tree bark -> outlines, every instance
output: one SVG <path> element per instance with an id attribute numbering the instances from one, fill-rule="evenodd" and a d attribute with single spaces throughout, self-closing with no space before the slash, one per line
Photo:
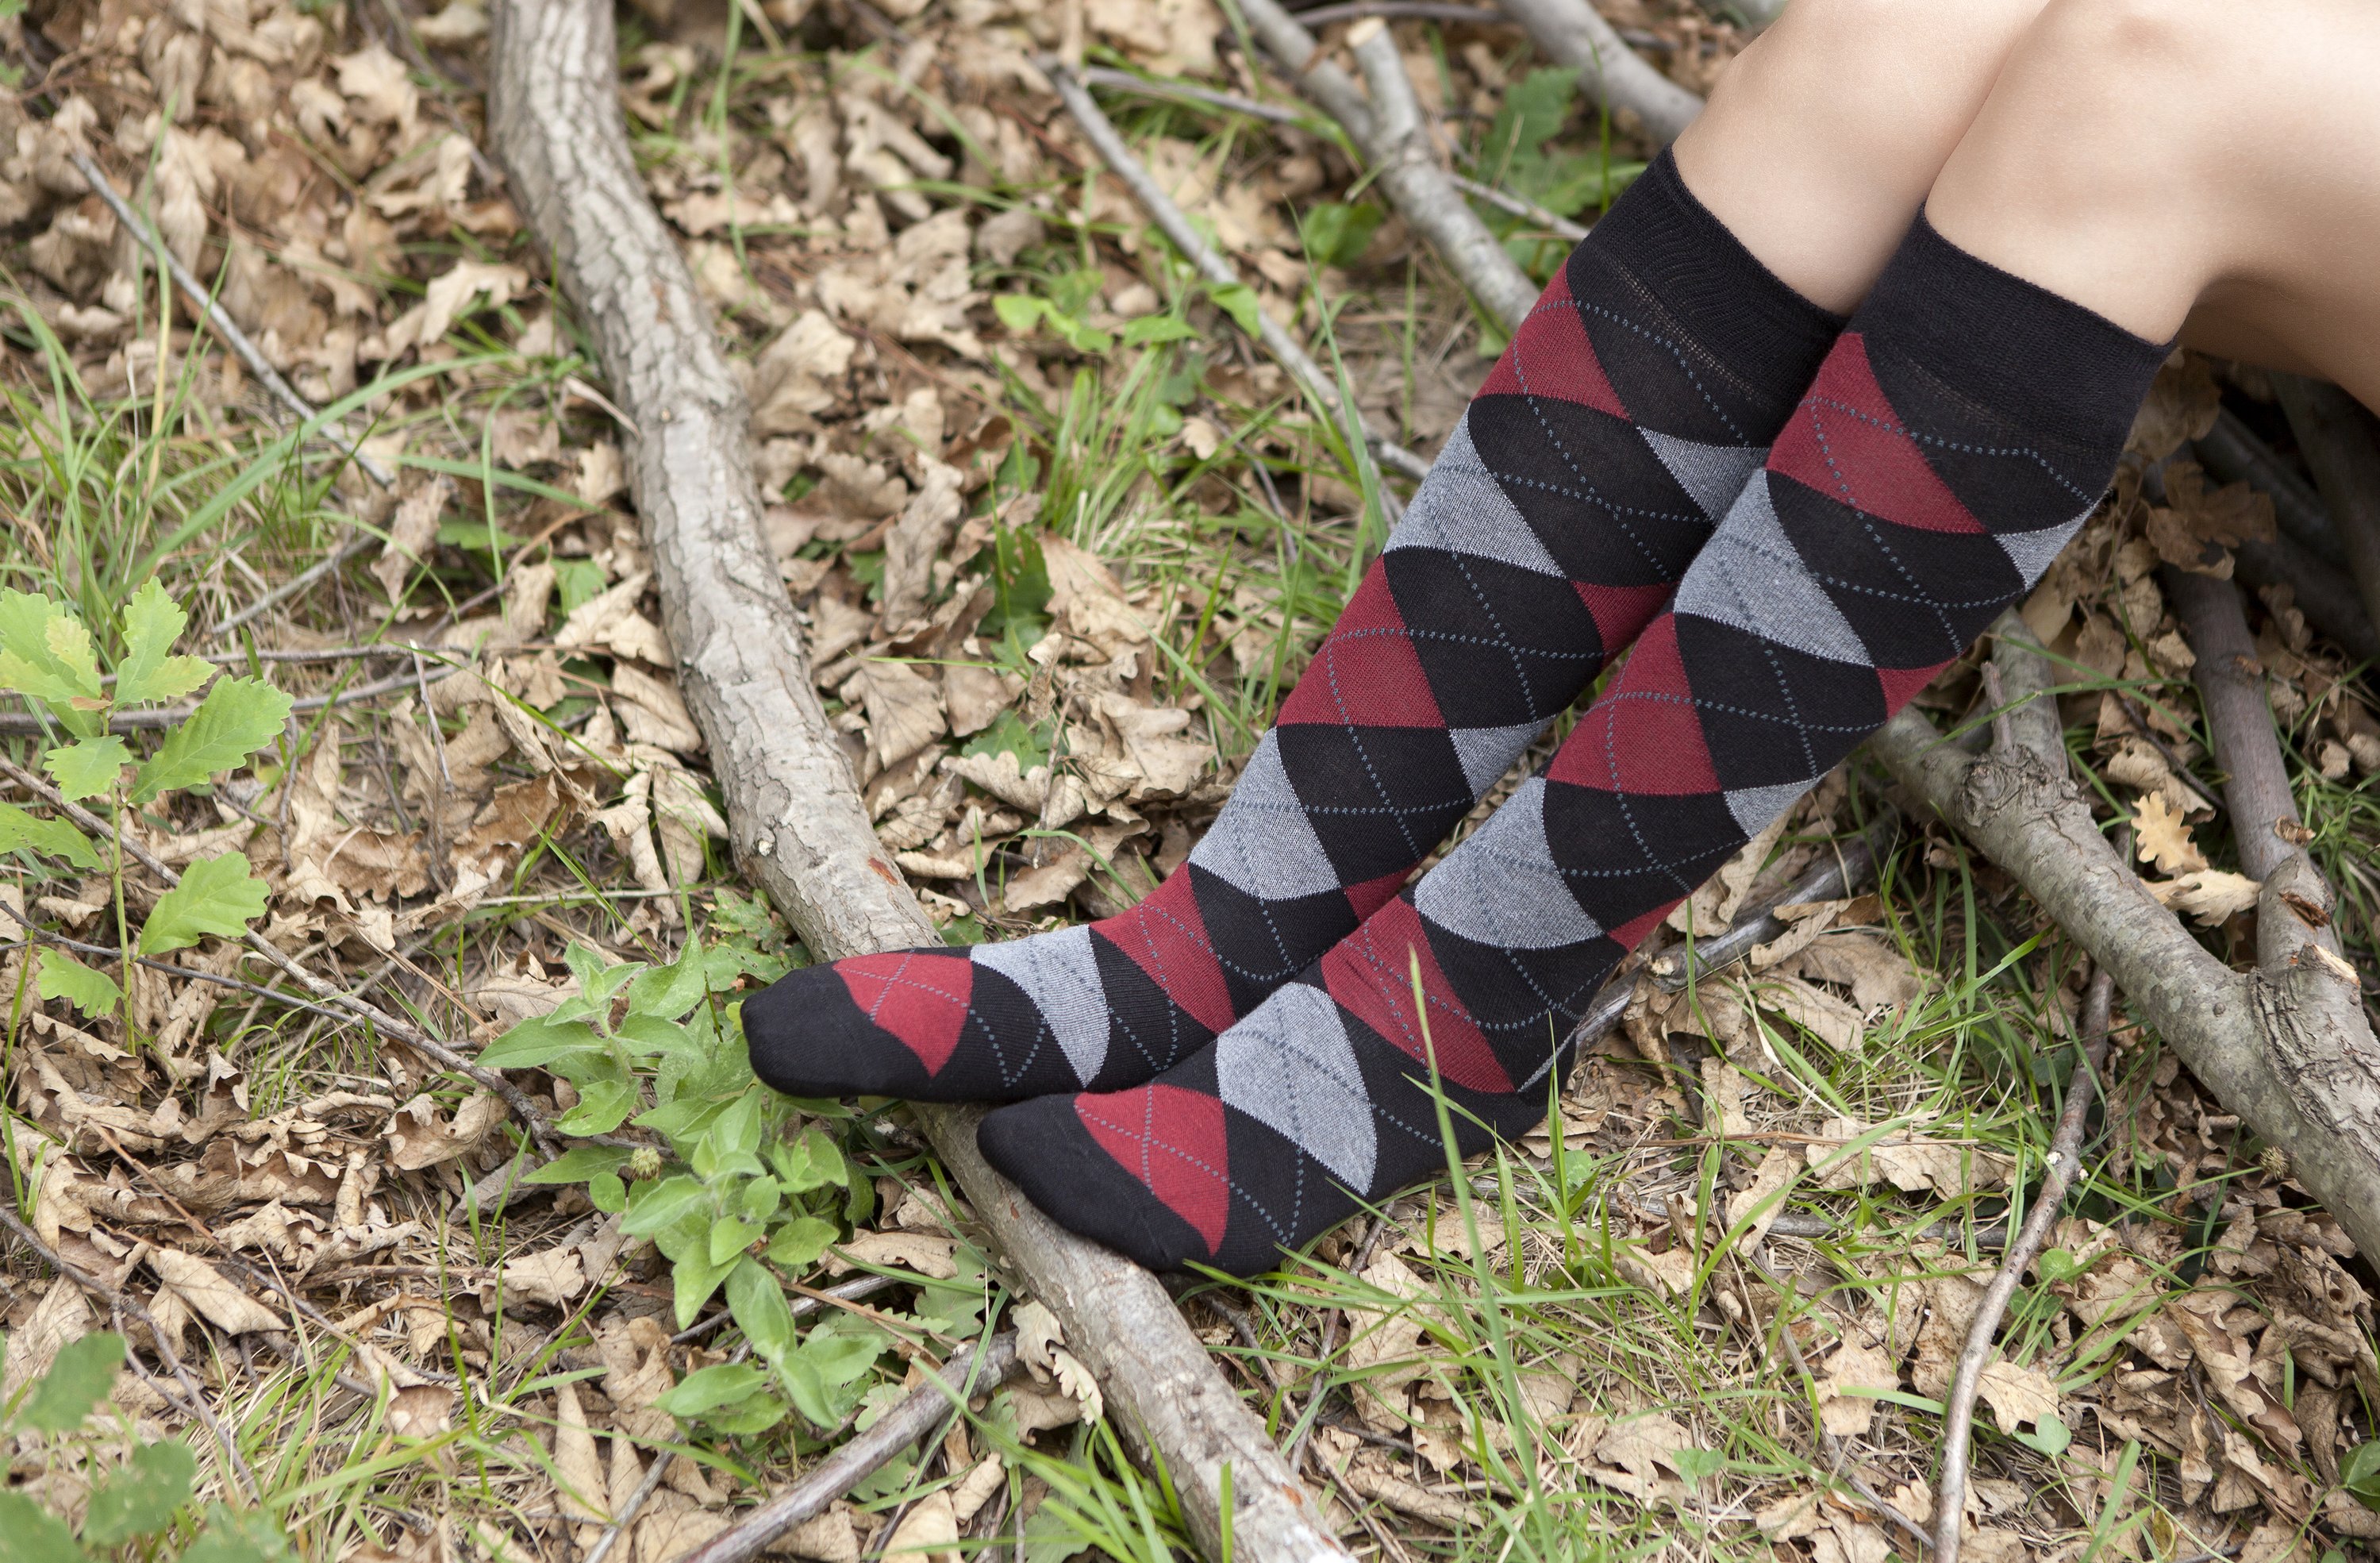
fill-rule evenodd
<path id="1" fill-rule="evenodd" d="M 2265 691 L 2265 680 L 2236 588 L 2232 583 L 2162 566 L 2159 580 L 2177 608 L 2196 659 L 2193 671 L 2218 763 L 2226 774 L 2223 788 L 2243 873 L 2260 881 L 2271 877 L 2299 848 L 2289 836 L 2301 821 Z"/>
<path id="2" fill-rule="evenodd" d="M 492 140 L 531 226 L 553 255 L 557 275 L 594 336 L 612 391 L 631 422 L 632 478 L 686 698 L 709 743 L 739 864 L 766 889 L 815 954 L 830 958 L 939 942 L 938 934 L 878 844 L 814 690 L 797 622 L 761 542 L 745 399 L 728 372 L 683 256 L 650 205 L 632 159 L 618 103 L 614 28 L 608 0 L 501 0 L 493 9 Z M 1200 1546 L 1220 1557 L 1224 1483 L 1233 1495 L 1232 1540 L 1237 1557 L 1298 1563 L 1347 1559 L 1257 1422 L 1230 1388 L 1153 1276 L 1050 1224 L 977 1154 L 972 1110 L 918 1107 L 917 1116 L 1027 1289 L 1055 1311 L 1073 1350 L 1094 1371 L 1129 1443 L 1163 1461 Z"/>
<path id="3" fill-rule="evenodd" d="M 1508 332 L 1515 330 L 1533 308 L 1539 290 L 1495 239 L 1437 162 L 1409 78 L 1390 35 L 1375 20 L 1360 21 L 1350 36 L 1372 92 L 1369 100 L 1342 67 L 1323 56 L 1312 33 L 1276 0 L 1240 0 L 1241 9 L 1256 37 L 1305 93 L 1340 123 L 1408 225 L 1430 242 L 1455 275 Z"/>
<path id="4" fill-rule="evenodd" d="M 2247 482 L 2273 500 L 2279 529 L 2302 548 L 2328 565 L 2344 569 L 2348 562 L 2332 520 L 2317 494 L 2236 415 L 2224 409 L 2207 434 L 2194 442 L 2193 449 L 2204 469 L 2222 482 Z"/>
<path id="5" fill-rule="evenodd" d="M 2329 513 L 2336 536 L 2369 618 L 2380 625 L 2380 420 L 2336 385 L 2289 374 L 2273 376 L 2280 400 Z"/>
<path id="6" fill-rule="evenodd" d="M 2198 943 L 2149 893 L 2105 837 L 2066 770 L 2024 749 L 1971 756 L 1949 745 L 1913 705 L 1899 714 L 1869 745 L 1895 775 L 2028 890 L 2038 905 L 2108 971 L 2134 1007 L 2217 1099 L 2289 1159 L 2292 1176 L 2326 1206 L 2364 1252 L 2380 1254 L 2380 1046 L 2363 1018 L 2356 974 L 2313 939 L 2330 913 L 2327 891 L 2301 852 L 2265 882 L 2259 908 L 2260 971 L 2235 973 Z"/>
<path id="7" fill-rule="evenodd" d="M 1670 79 L 1630 48 L 1587 0 L 1500 0 L 1504 11 L 1521 23 L 1542 52 L 1559 63 L 1577 68 L 1581 89 L 1594 101 L 1609 108 L 1633 111 L 1658 144 L 1672 142 L 1699 114 L 1704 99 Z"/>

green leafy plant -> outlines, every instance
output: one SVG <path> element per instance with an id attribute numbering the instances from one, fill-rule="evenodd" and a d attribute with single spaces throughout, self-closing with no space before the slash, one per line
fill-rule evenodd
<path id="1" fill-rule="evenodd" d="M 57 600 L 20 591 L 0 591 L 0 687 L 22 695 L 41 717 L 51 739 L 39 762 L 64 797 L 124 816 L 241 765 L 280 735 L 293 705 L 290 697 L 259 678 L 222 676 L 208 661 L 172 651 L 188 622 L 187 613 L 152 577 L 130 594 L 112 628 L 117 646 L 103 673 L 100 643 L 81 617 Z M 15 805 L 0 804 L 0 849 L 57 859 L 79 870 L 110 872 L 122 954 L 161 955 L 212 936 L 237 938 L 265 910 L 266 888 L 237 852 L 195 861 L 152 909 L 134 934 L 125 899 L 121 859 L 111 861 L 68 821 L 36 816 Z M 37 992 L 95 1017 L 114 1012 L 122 1000 L 122 985 L 58 946 L 41 951 Z M 182 700 L 204 686 L 204 698 L 164 727 L 162 740 L 144 757 L 109 727 L 120 713 Z"/>
<path id="2" fill-rule="evenodd" d="M 93 1553 L 107 1554 L 165 1532 L 191 1500 L 198 1463 L 191 1450 L 178 1440 L 142 1441 L 91 1490 L 79 1533 L 21 1490 L 0 1488 L 0 1556 L 40 1563 L 84 1563 Z M 60 1349 L 50 1368 L 0 1414 L 0 1435 L 67 1435 L 79 1430 L 105 1398 L 127 1357 L 125 1341 L 116 1334 L 102 1332 L 82 1337 Z M 217 1503 L 209 1507 L 204 1529 L 181 1554 L 184 1563 L 256 1563 L 292 1556 L 277 1527 L 263 1513 L 231 1510 Z"/>
<path id="3" fill-rule="evenodd" d="M 823 1125 L 759 1082 L 750 1070 L 733 991 L 739 978 L 774 979 L 792 965 L 787 950 L 766 935 L 767 914 L 724 891 L 711 942 L 693 939 L 668 966 L 606 962 L 584 945 L 565 954 L 580 991 L 547 1015 L 520 1021 L 481 1052 L 479 1062 L 497 1068 L 541 1068 L 571 1083 L 578 1103 L 556 1123 L 565 1133 L 589 1140 L 528 1176 L 532 1183 L 583 1183 L 598 1209 L 622 1214 L 625 1234 L 650 1239 L 672 1265 L 677 1319 L 686 1325 L 722 1290 L 754 1360 L 712 1365 L 690 1374 L 660 1402 L 676 1415 L 730 1435 L 765 1432 L 792 1410 L 820 1428 L 838 1425 L 859 1405 L 868 1374 L 892 1339 L 878 1326 L 838 1312 L 800 1328 L 786 1300 L 784 1279 L 807 1270 L 872 1206 L 873 1193 Z M 669 1149 L 600 1142 L 625 1123 L 657 1133 Z"/>

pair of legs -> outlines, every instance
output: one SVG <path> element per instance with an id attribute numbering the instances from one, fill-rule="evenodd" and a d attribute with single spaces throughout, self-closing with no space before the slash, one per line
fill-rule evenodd
<path id="1" fill-rule="evenodd" d="M 1921 206 L 1943 235 L 1970 252 L 2092 309 L 2143 336 L 2335 380 L 2368 405 L 2380 406 L 2380 287 L 2365 263 L 2380 232 L 2380 13 L 2358 0 L 2277 0 L 2249 12 L 2217 0 L 1798 0 L 1737 60 L 1676 150 L 1687 184 L 1784 282 L 1828 308 L 1847 311 L 1866 294 Z"/>
<path id="2" fill-rule="evenodd" d="M 756 1069 L 783 1089 L 1019 1100 L 984 1121 L 985 1153 L 1055 1217 L 1159 1267 L 1193 1260 L 1246 1271 L 1442 1163 L 1435 1091 L 1441 1082 L 1466 1146 L 1536 1120 L 1571 1025 L 1615 961 L 1706 874 L 1861 741 L 2037 577 L 2097 500 L 2167 341 L 2186 323 L 2210 345 L 2368 384 L 2347 329 L 2380 304 L 2336 255 L 2372 203 L 2334 154 L 2371 155 L 2348 82 L 2326 117 L 2308 110 L 2306 75 L 2374 51 L 2350 0 L 2284 0 L 2242 50 L 2204 0 L 1975 3 L 1950 18 L 1881 0 L 1801 0 L 1730 75 L 1706 118 L 1583 242 L 1520 332 L 1190 862 L 1130 915 L 999 946 L 868 958 L 796 975 L 745 1007 Z M 1631 657 L 1547 769 L 1428 875 L 1401 890 L 1408 873 L 1537 730 L 1632 641 Z M 2306 68 L 2274 112 L 2317 140 L 2242 170 L 2227 163 L 2206 97 L 2243 78 L 2283 83 L 2289 46 Z M 2261 78 L 2240 56 L 2259 47 L 2282 51 Z"/>

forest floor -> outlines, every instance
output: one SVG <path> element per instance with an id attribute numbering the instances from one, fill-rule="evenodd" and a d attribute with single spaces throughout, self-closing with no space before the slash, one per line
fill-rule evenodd
<path id="1" fill-rule="evenodd" d="M 252 1507 L 309 1558 L 671 1558 L 871 1421 L 929 1362 L 1026 1307 L 897 1103 L 783 1103 L 749 1079 L 732 1003 L 807 956 L 736 877 L 632 512 L 615 411 L 483 140 L 486 18 L 473 0 L 412 15 L 396 0 L 39 0 L 0 21 L 16 94 L 0 97 L 0 573 L 7 754 L 6 999 L 6 1142 L 16 1216 L 136 1315 L 12 1241 L 0 1281 L 9 1401 L 110 1328 L 144 1362 L 176 1344 L 222 1434 L 191 1417 L 171 1374 L 143 1366 L 81 1423 L 18 1407 L 10 1484 L 101 1554 L 170 1557 Z M 1232 322 L 1253 304 L 1292 326 L 1393 439 L 1434 452 L 1502 343 L 1211 0 L 642 0 L 621 15 L 624 106 L 654 201 L 678 233 L 750 392 L 771 547 L 880 836 L 952 942 L 1007 937 L 1129 906 L 1184 860 L 1387 527 L 1378 481 Z M 1672 993 L 1641 965 L 1632 1008 L 1563 1085 L 1559 1123 L 1341 1230 L 1256 1282 L 1188 1285 L 1182 1307 L 1367 1559 L 1778 1558 L 1866 1563 L 1917 1549 L 1880 1505 L 1926 1523 L 1950 1364 L 2042 1165 L 2071 1063 L 2088 962 L 2002 874 L 1913 816 L 1870 885 L 1783 910 L 1790 930 L 1730 971 Z M 2112 1052 L 2069 1210 L 2010 1309 L 1979 1420 L 1970 1552 L 1989 1558 L 2320 1558 L 2380 1533 L 2371 1267 L 2119 1001 Z M 2229 872 L 2189 657 L 2152 569 L 2258 507 L 2168 476 L 2177 510 L 2152 510 L 2128 478 L 2022 610 L 2058 661 L 2069 749 L 2155 885 L 2239 964 L 2252 961 L 2253 886 Z M 1186 1557 L 1165 1477 L 1129 1459 L 1078 1379 L 1022 1378 L 795 1533 L 802 1556 Z M 1587 222 L 1648 154 L 1493 17 L 1395 24 L 1442 150 L 1472 177 Z M 2350 956 L 2380 948 L 2380 723 L 2338 653 L 2267 601 L 2258 653 Z M 1076 135 L 1031 59 L 1069 45 L 1109 70 L 1260 99 L 1277 118 L 1104 83 L 1108 113 L 1249 281 L 1236 297 L 1198 283 Z M 1678 913 L 1704 938 L 1776 896 L 1900 796 L 1856 759 Z M 84 148 L 305 397 L 361 431 L 386 488 L 289 415 L 191 316 L 76 168 Z M 239 937 L 247 929 L 310 971 L 492 1063 L 581 1147 L 531 1185 L 504 1100 L 296 986 Z M 2225 405 L 2288 449 L 2260 375 L 2178 359 L 2141 420 L 2135 455 L 2168 456 Z M 1605 12 L 1682 83 L 1704 91 L 1746 36 L 1691 5 L 1617 0 Z M 159 1439 L 196 1457 L 143 1531 L 92 1491 Z M 1940 721 L 1984 720 L 1972 662 L 1923 697 Z M 50 783 L 121 819 L 125 848 L 61 824 Z M 1536 276 L 1567 246 L 1483 206 Z M 93 713 L 163 712 L 113 751 Z"/>

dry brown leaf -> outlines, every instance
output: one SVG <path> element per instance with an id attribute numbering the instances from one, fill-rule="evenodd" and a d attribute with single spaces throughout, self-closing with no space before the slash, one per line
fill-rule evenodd
<path id="1" fill-rule="evenodd" d="M 649 571 L 638 570 L 573 610 L 554 635 L 556 646 L 567 650 L 582 649 L 605 652 L 613 655 L 635 658 L 660 667 L 674 667 L 674 658 L 662 630 L 639 612 L 638 605 L 651 578 Z"/>
<path id="2" fill-rule="evenodd" d="M 2213 429 L 2220 409 L 2220 393 L 2204 358 L 2178 351 L 2159 371 L 2128 435 L 2126 450 L 2152 464 L 2171 456 L 2188 442 L 2203 437 Z"/>
<path id="3" fill-rule="evenodd" d="M 914 666 L 903 662 L 874 660 L 862 663 L 839 691 L 845 702 L 865 705 L 871 741 L 880 767 L 888 768 L 915 755 L 947 731 L 938 682 L 922 676 Z"/>
<path id="4" fill-rule="evenodd" d="M 2272 499 L 2243 482 L 2207 491 L 2203 471 L 2192 462 L 2170 462 L 2165 477 L 2168 506 L 2150 509 L 2143 535 L 2166 563 L 2226 580 L 2232 575 L 2233 560 L 2229 551 L 2245 540 L 2272 541 L 2276 523 Z M 2133 620 L 2144 632 L 2154 617 Z"/>
<path id="5" fill-rule="evenodd" d="M 503 1294 L 507 1301 L 522 1301 L 555 1306 L 566 1303 L 585 1290 L 587 1284 L 580 1252 L 575 1245 L 507 1259 L 501 1270 Z"/>
<path id="6" fill-rule="evenodd" d="M 1857 1007 L 1796 977 L 1772 971 L 1743 985 L 1743 991 L 1759 1007 L 1779 1013 L 1840 1054 L 1855 1055 L 1863 1050 L 1866 1019 Z"/>
<path id="7" fill-rule="evenodd" d="M 159 1247 L 151 1250 L 147 1259 L 152 1269 L 193 1312 L 230 1334 L 286 1329 L 287 1321 L 251 1298 L 204 1260 L 173 1249 Z"/>
<path id="8" fill-rule="evenodd" d="M 1778 1197 L 1794 1179 L 1804 1164 L 1802 1156 L 1790 1145 L 1779 1144 L 1767 1149 L 1750 1183 L 1729 1198 L 1727 1218 L 1730 1230 L 1749 1219 L 1752 1224 L 1737 1240 L 1741 1251 L 1755 1252 L 1765 1239 L 1768 1229 L 1784 1208 L 1784 1201 Z"/>
<path id="9" fill-rule="evenodd" d="M 454 485 L 450 479 L 441 474 L 423 482 L 397 504 L 393 513 L 385 543 L 370 569 L 393 603 L 400 600 L 406 582 L 414 569 L 428 562 L 440 518 L 454 497 Z"/>
<path id="10" fill-rule="evenodd" d="M 2003 1360 L 1995 1360 L 1984 1370 L 1978 1384 L 1978 1394 L 1991 1408 L 1996 1421 L 2002 1432 L 2012 1434 L 2026 1423 L 2038 1425 L 2044 1418 L 2057 1416 L 2059 1401 L 2056 1382 L 2037 1365 L 2017 1366 Z"/>
<path id="11" fill-rule="evenodd" d="M 697 754 L 703 747 L 702 735 L 674 684 L 650 675 L 624 660 L 613 666 L 612 689 L 619 702 L 615 708 L 627 742 L 651 745 L 683 754 Z"/>
<path id="12" fill-rule="evenodd" d="M 1949 1143 L 1930 1139 L 1913 1128 L 1893 1130 L 1864 1152 L 1846 1156 L 1844 1146 L 1875 1128 L 1855 1118 L 1831 1117 L 1819 1128 L 1820 1138 L 1832 1143 L 1812 1143 L 1805 1148 L 1806 1163 L 1819 1173 L 1819 1186 L 1830 1189 L 1857 1188 L 1885 1180 L 1905 1192 L 1934 1191 L 1955 1197 L 1969 1191 L 1997 1187 L 2005 1182 L 2013 1165 L 2009 1157 L 1973 1144 Z"/>
<path id="13" fill-rule="evenodd" d="M 2155 898 L 2178 914 L 2189 916 L 2204 926 L 2216 927 L 2232 917 L 2255 908 L 2262 883 L 2232 872 L 2208 869 L 2182 875 L 2170 881 L 2148 880 L 2142 882 Z"/>
<path id="14" fill-rule="evenodd" d="M 1846 1336 L 1840 1347 L 1828 1360 L 1819 1384 L 1819 1409 L 1823 1426 L 1838 1437 L 1864 1435 L 1872 1424 L 1877 1402 L 1874 1395 L 1858 1391 L 1893 1391 L 1899 1387 L 1898 1367 L 1891 1354 L 1854 1332 Z"/>
<path id="15" fill-rule="evenodd" d="M 418 1095 L 398 1109 L 385 1132 L 393 1168 L 408 1172 L 460 1157 L 479 1146 L 507 1115 L 503 1100 L 483 1089 L 465 1100 L 450 1120 L 443 1117 L 434 1099 L 427 1093 Z"/>
<path id="16" fill-rule="evenodd" d="M 1773 820 L 1664 919 L 1669 928 L 1705 939 L 1726 930 L 1742 906 L 1742 901 L 1786 827 L 1791 811 L 1785 812 Z"/>
<path id="17" fill-rule="evenodd" d="M 1050 861 L 1010 878 L 1002 891 L 1002 909 L 1012 915 L 1060 905 L 1087 880 L 1094 865 L 1089 854 L 1078 846 L 1069 845 Z"/>
<path id="18" fill-rule="evenodd" d="M 1610 1423 L 1594 1447 L 1594 1458 L 1602 1465 L 1588 1471 L 1597 1481 L 1645 1501 L 1662 1492 L 1682 1490 L 1679 1484 L 1661 1476 L 1664 1469 L 1682 1478 L 1673 1458 L 1679 1451 L 1699 1447 L 1689 1431 L 1668 1413 L 1648 1411 Z"/>
<path id="19" fill-rule="evenodd" d="M 1862 931 L 1834 930 L 1799 952 L 1791 965 L 1802 977 L 1851 988 L 1854 1007 L 1865 1017 L 1876 1017 L 1914 1000 L 1924 990 L 1923 979 L 1908 959 L 1885 938 Z"/>
<path id="20" fill-rule="evenodd" d="M 957 1275 L 955 1255 L 958 1245 L 956 1239 L 925 1232 L 861 1232 L 830 1251 L 828 1269 L 838 1276 L 862 1264 L 892 1268 L 905 1268 L 935 1279 L 951 1279 Z"/>
<path id="21" fill-rule="evenodd" d="M 963 473 L 943 462 L 928 458 L 923 460 L 922 486 L 911 498 L 885 539 L 880 616 L 889 631 L 910 624 L 924 609 L 931 586 L 936 557 L 948 543 L 962 513 Z"/>
<path id="22" fill-rule="evenodd" d="M 1469 1502 L 1457 1495 L 1434 1491 L 1395 1475 L 1360 1456 L 1348 1463 L 1342 1474 L 1349 1487 L 1359 1495 L 1411 1518 L 1450 1531 L 1470 1528 L 1478 1522 L 1478 1513 Z"/>
<path id="23" fill-rule="evenodd" d="M 391 1398 L 387 1421 L 391 1432 L 402 1438 L 421 1439 L 435 1437 L 450 1430 L 456 1396 L 454 1389 L 436 1384 L 415 1384 L 397 1388 Z"/>
<path id="24" fill-rule="evenodd" d="M 2190 825 L 2163 796 L 2154 793 L 2143 797 L 2137 804 L 2133 820 L 2138 861 L 2154 863 L 2160 872 L 2168 874 L 2185 874 L 2207 869 L 2210 865 L 2193 841 Z"/>
<path id="25" fill-rule="evenodd" d="M 963 1563 L 957 1545 L 959 1532 L 951 1491 L 945 1486 L 915 1502 L 880 1548 L 888 1558 L 900 1557 L 917 1563 Z"/>

